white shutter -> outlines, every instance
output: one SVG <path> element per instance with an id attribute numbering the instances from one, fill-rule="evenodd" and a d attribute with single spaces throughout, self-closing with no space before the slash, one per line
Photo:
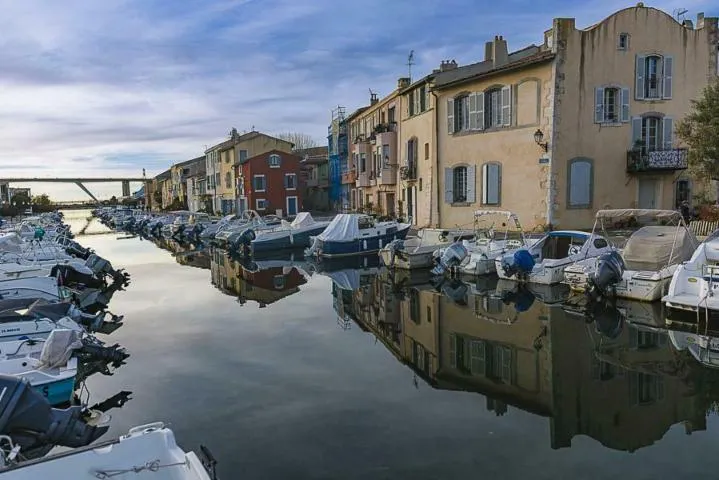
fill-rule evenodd
<path id="1" fill-rule="evenodd" d="M 663 143 L 663 148 L 666 150 L 673 148 L 673 119 L 670 117 L 664 117 L 663 122 L 663 137 L 662 135 Z"/>
<path id="2" fill-rule="evenodd" d="M 595 123 L 603 123 L 604 119 L 604 103 L 603 105 L 604 97 L 604 88 L 598 86 L 595 90 L 595 117 L 594 119 Z"/>
<path id="3" fill-rule="evenodd" d="M 621 122 L 625 123 L 630 121 L 630 88 L 621 88 Z"/>
<path id="4" fill-rule="evenodd" d="M 476 198 L 476 167 L 473 165 L 467 167 L 467 203 L 474 203 Z"/>
<path id="5" fill-rule="evenodd" d="M 630 147 L 634 147 L 638 141 L 642 141 L 642 117 L 633 117 L 631 123 L 632 121 L 632 136 L 631 143 Z"/>
<path id="6" fill-rule="evenodd" d="M 476 95 L 477 114 L 478 124 L 477 128 L 480 130 L 483 130 L 485 125 L 484 118 L 484 104 L 485 106 L 484 96 L 485 96 L 483 92 L 477 92 Z"/>
<path id="7" fill-rule="evenodd" d="M 469 130 L 478 130 L 477 104 L 477 93 L 469 93 Z"/>
<path id="8" fill-rule="evenodd" d="M 455 130 L 454 127 L 454 99 L 447 99 L 447 126 L 449 134 L 453 134 Z"/>
<path id="9" fill-rule="evenodd" d="M 453 168 L 445 168 L 445 202 L 449 204 L 453 203 L 453 197 L 454 199 L 453 190 Z"/>
<path id="10" fill-rule="evenodd" d="M 482 203 L 486 205 L 500 205 L 501 168 L 499 164 L 492 164 L 488 163 L 483 165 L 482 172 L 483 181 L 482 182 Z"/>
<path id="11" fill-rule="evenodd" d="M 635 86 L 635 99 L 639 100 L 643 100 L 644 98 L 645 68 L 645 56 L 637 55 L 636 58 Z"/>
<path id="12" fill-rule="evenodd" d="M 663 61 L 662 96 L 666 99 L 671 99 L 673 90 L 672 80 L 673 72 L 673 57 L 669 56 L 665 56 Z"/>
<path id="13" fill-rule="evenodd" d="M 502 87 L 501 92 L 501 124 L 504 126 L 511 126 L 511 121 L 512 94 L 511 96 L 512 89 L 511 85 Z"/>

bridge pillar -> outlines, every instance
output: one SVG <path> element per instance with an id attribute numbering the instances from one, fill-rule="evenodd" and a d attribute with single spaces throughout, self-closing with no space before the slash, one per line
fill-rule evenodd
<path id="1" fill-rule="evenodd" d="M 122 196 L 125 197 L 129 197 L 130 195 L 130 182 L 125 180 L 123 181 L 122 182 Z"/>

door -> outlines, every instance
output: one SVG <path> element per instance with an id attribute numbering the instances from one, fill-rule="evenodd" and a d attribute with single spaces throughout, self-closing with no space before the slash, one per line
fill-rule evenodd
<path id="1" fill-rule="evenodd" d="M 657 197 L 656 193 L 657 187 L 657 181 L 653 179 L 639 179 L 639 183 L 638 187 L 639 191 L 638 208 L 654 209 L 657 208 Z"/>
<path id="2" fill-rule="evenodd" d="M 247 210 L 248 209 L 247 204 L 247 198 L 245 197 L 241 197 L 239 200 L 239 212 L 237 213 L 241 214 Z"/>
<path id="3" fill-rule="evenodd" d="M 392 217 L 396 216 L 395 215 L 395 194 L 393 193 L 387 193 L 386 196 L 387 210 L 387 214 Z"/>
<path id="4" fill-rule="evenodd" d="M 296 195 L 291 197 L 287 197 L 287 212 L 288 216 L 292 216 L 297 214 L 298 207 L 298 203 Z"/>

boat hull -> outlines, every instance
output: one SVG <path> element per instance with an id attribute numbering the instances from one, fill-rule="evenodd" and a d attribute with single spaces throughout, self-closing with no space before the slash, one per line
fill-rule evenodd
<path id="1" fill-rule="evenodd" d="M 316 236 L 322 233 L 325 229 L 327 225 L 322 225 L 290 235 L 289 231 L 285 232 L 287 234 L 280 236 L 271 235 L 274 238 L 262 239 L 262 236 L 251 242 L 251 249 L 252 253 L 267 252 L 280 249 L 305 248 L 311 245 L 310 237 Z"/>
<path id="2" fill-rule="evenodd" d="M 394 252 L 384 248 L 380 250 L 379 255 L 384 265 L 392 268 L 405 270 L 426 269 L 431 268 L 434 264 L 433 253 L 435 249 L 440 247 L 433 247 L 431 251 L 407 252 L 406 251 Z"/>
<path id="3" fill-rule="evenodd" d="M 404 227 L 381 235 L 348 241 L 326 241 L 316 238 L 317 256 L 327 258 L 365 255 L 369 253 L 376 253 L 391 241 L 399 239 L 405 239 L 410 229 L 410 224 Z"/>
<path id="4" fill-rule="evenodd" d="M 34 385 L 32 385 L 32 388 L 44 396 L 51 405 L 55 406 L 71 402 L 75 388 L 75 376 L 63 379 Z"/>

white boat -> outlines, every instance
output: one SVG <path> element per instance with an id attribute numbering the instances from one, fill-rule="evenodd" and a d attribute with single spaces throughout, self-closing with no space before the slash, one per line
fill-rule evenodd
<path id="1" fill-rule="evenodd" d="M 215 469 L 216 463 L 205 447 L 201 447 L 206 458 L 202 461 L 193 451 L 185 452 L 177 445 L 173 432 L 160 422 L 131 428 L 127 434 L 113 440 L 75 449 L 29 461 L 16 463 L 9 461 L 9 451 L 2 456 L 5 461 L 5 466 L 0 472 L 0 478 L 7 480 L 66 479 L 78 480 L 119 479 L 188 480 L 217 480 Z"/>
<path id="2" fill-rule="evenodd" d="M 675 349 L 679 351 L 687 351 L 699 362 L 706 367 L 719 368 L 719 338 L 681 331 L 669 330 L 668 334 L 671 342 Z"/>
<path id="3" fill-rule="evenodd" d="M 662 299 L 666 306 L 673 309 L 693 311 L 707 316 L 711 313 L 719 311 L 719 229 L 704 240 L 697 248 L 689 260 L 676 268 L 672 277 L 667 293 Z"/>
<path id="4" fill-rule="evenodd" d="M 599 228 L 606 233 L 606 222 L 648 220 L 661 223 L 661 225 L 646 225 L 640 228 L 631 235 L 623 248 L 612 245 L 612 251 L 599 257 L 579 261 L 565 269 L 565 282 L 575 291 L 589 293 L 593 298 L 606 297 L 615 297 L 643 301 L 655 301 L 661 298 L 679 264 L 688 260 L 699 243 L 694 235 L 688 228 L 679 212 L 668 210 L 638 209 L 624 209 L 620 210 L 601 210 L 597 212 L 593 234 Z"/>
<path id="5" fill-rule="evenodd" d="M 464 239 L 470 239 L 474 237 L 474 231 L 468 230 L 426 228 L 420 230 L 416 236 L 407 237 L 406 239 L 393 241 L 379 251 L 379 255 L 384 265 L 393 268 L 408 270 L 431 268 L 435 262 L 435 254 L 437 250 Z"/>
<path id="6" fill-rule="evenodd" d="M 249 242 L 249 248 L 252 253 L 270 252 L 283 249 L 298 248 L 305 248 L 310 246 L 310 238 L 320 234 L 325 230 L 330 223 L 329 221 L 315 221 L 309 212 L 300 212 L 291 223 L 282 219 L 280 226 L 268 229 L 262 229 L 255 232 L 250 228 L 255 234 L 255 238 Z M 232 245 L 236 248 L 239 245 Z M 244 238 L 250 238 L 246 236 Z"/>
<path id="7" fill-rule="evenodd" d="M 501 278 L 543 284 L 553 284 L 562 282 L 564 278 L 564 268 L 578 261 L 597 257 L 611 251 L 610 243 L 603 237 L 598 235 L 580 231 L 564 230 L 550 232 L 529 247 L 511 251 L 499 257 L 495 261 L 496 274 Z"/>

